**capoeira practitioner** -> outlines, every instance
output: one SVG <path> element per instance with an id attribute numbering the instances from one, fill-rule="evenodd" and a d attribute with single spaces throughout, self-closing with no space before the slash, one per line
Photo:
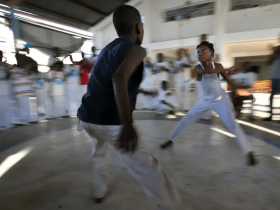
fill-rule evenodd
<path id="1" fill-rule="evenodd" d="M 211 62 L 214 55 L 214 51 L 213 44 L 205 41 L 200 44 L 197 48 L 199 57 L 200 64 L 195 67 L 195 70 L 197 75 L 197 79 L 200 83 L 203 90 L 203 96 L 181 120 L 175 127 L 172 131 L 167 142 L 161 145 L 162 149 L 169 147 L 173 145 L 173 141 L 177 138 L 184 132 L 194 123 L 200 119 L 200 118 L 206 111 L 211 110 L 215 111 L 220 117 L 230 131 L 237 137 L 237 141 L 242 149 L 248 160 L 248 165 L 255 165 L 256 161 L 245 134 L 239 125 L 235 120 L 232 103 L 230 101 L 225 92 L 221 87 L 220 80 L 217 75 L 218 73 L 222 75 L 230 84 L 234 85 L 226 74 L 225 75 L 226 71 L 221 64 Z"/>
<path id="2" fill-rule="evenodd" d="M 127 5 L 123 5 L 114 12 L 113 21 L 116 30 L 119 37 L 107 45 L 100 53 L 95 63 L 89 82 L 87 92 L 82 99 L 82 104 L 78 111 L 78 116 L 81 126 L 88 134 L 92 139 L 92 156 L 94 164 L 94 198 L 97 203 L 102 202 L 108 191 L 107 173 L 109 145 L 117 149 L 117 153 L 120 158 L 130 173 L 138 180 L 155 209 L 168 210 L 180 209 L 177 205 L 180 199 L 177 192 L 170 181 L 161 169 L 158 162 L 152 155 L 146 147 L 144 143 L 138 136 L 132 120 L 132 113 L 135 107 L 138 91 L 143 75 L 143 60 L 146 55 L 145 49 L 140 46 L 142 42 L 144 33 L 143 25 L 139 11 L 133 7 Z M 129 151 L 134 154 L 128 154 Z"/>
<path id="3" fill-rule="evenodd" d="M 197 81 L 196 80 L 195 85 L 196 101 L 199 101 L 202 95 L 202 89 L 199 81 Z M 193 53 L 192 57 L 191 58 L 192 62 L 196 65 L 198 64 L 198 56 L 197 51 L 196 49 Z M 210 111 L 205 112 L 205 114 L 200 118 L 206 120 L 210 120 L 212 117 L 212 111 L 208 110 Z M 207 34 L 202 34 L 200 37 L 200 43 L 204 41 L 207 41 Z M 189 55 L 185 55 L 188 57 L 189 57 Z"/>

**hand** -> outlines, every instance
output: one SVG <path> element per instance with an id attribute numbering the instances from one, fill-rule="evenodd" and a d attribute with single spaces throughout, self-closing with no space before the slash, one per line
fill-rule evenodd
<path id="1" fill-rule="evenodd" d="M 138 141 L 138 136 L 136 131 L 132 124 L 131 123 L 129 124 L 124 124 L 117 140 L 115 144 L 115 145 L 117 149 L 122 151 L 123 152 L 134 152 L 136 148 Z"/>
<path id="2" fill-rule="evenodd" d="M 241 69 L 237 67 L 234 66 L 228 69 L 228 71 L 229 75 L 233 75 L 239 73 Z"/>

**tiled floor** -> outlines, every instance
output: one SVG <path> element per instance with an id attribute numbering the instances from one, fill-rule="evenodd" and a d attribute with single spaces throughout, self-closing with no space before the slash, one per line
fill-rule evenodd
<path id="1" fill-rule="evenodd" d="M 280 161 L 272 156 L 280 156 L 280 146 L 279 136 L 255 129 L 247 126 L 243 126 L 260 162 L 257 167 L 247 167 L 243 155 L 234 139 L 211 129 L 216 128 L 227 131 L 217 117 L 211 122 L 200 122 L 195 124 L 179 138 L 173 148 L 165 151 L 159 150 L 159 144 L 166 140 L 166 137 L 172 128 L 176 124 L 176 120 L 167 120 L 163 117 L 155 117 L 153 113 L 146 113 L 135 113 L 135 122 L 141 136 L 145 141 L 152 152 L 163 166 L 166 172 L 175 183 L 181 195 L 184 204 L 182 210 L 192 209 L 197 210 L 280 210 Z M 91 198 L 91 179 L 90 138 L 84 133 L 76 130 L 77 118 L 68 118 L 14 128 L 0 133 L 0 164 L 12 155 L 26 152 L 24 157 L 11 168 L 2 177 L 0 172 L 0 210 L 51 210 L 55 209 L 78 210 L 150 210 L 151 208 L 142 190 L 137 182 L 122 165 L 114 151 L 111 151 L 111 162 L 110 166 L 111 183 L 109 195 L 105 203 L 96 205 Z M 274 124 L 265 124 L 255 123 L 279 132 L 279 126 Z"/>

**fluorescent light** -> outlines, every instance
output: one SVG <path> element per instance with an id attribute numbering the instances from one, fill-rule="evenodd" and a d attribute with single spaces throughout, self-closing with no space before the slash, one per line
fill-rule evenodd
<path id="1" fill-rule="evenodd" d="M 72 36 L 77 39 L 81 39 L 81 37 L 77 36 Z"/>
<path id="2" fill-rule="evenodd" d="M 211 129 L 223 134 L 228 136 L 232 138 L 235 138 L 236 136 L 230 133 L 217 128 L 211 128 Z"/>
<path id="3" fill-rule="evenodd" d="M 32 149 L 32 147 L 28 147 L 24 149 L 15 154 L 9 156 L 1 163 L 0 168 L 0 177 L 1 177 L 13 166 L 28 154 Z"/>
<path id="4" fill-rule="evenodd" d="M 30 100 L 36 100 L 36 97 L 29 97 Z"/>

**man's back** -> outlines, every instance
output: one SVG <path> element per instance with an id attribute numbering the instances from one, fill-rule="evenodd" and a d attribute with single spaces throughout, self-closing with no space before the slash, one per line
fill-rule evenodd
<path id="1" fill-rule="evenodd" d="M 121 124 L 115 99 L 112 78 L 115 73 L 121 64 L 130 48 L 135 45 L 133 42 L 128 39 L 124 38 L 117 38 L 103 49 L 99 55 L 96 61 L 93 69 L 91 75 L 88 85 L 87 92 L 82 99 L 82 104 L 78 111 L 78 116 L 82 121 L 94 124 L 103 125 L 119 125 Z M 128 85 L 128 91 L 131 111 L 133 111 L 135 107 L 137 92 L 142 79 L 143 69 L 143 64 L 138 67 L 137 70 L 131 78 Z"/>

